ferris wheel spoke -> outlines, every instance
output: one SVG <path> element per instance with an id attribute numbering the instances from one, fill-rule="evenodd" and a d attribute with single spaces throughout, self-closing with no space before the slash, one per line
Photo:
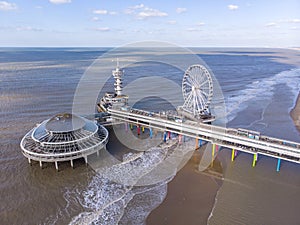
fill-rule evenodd
<path id="1" fill-rule="evenodd" d="M 202 109 L 206 108 L 205 107 L 205 102 L 204 98 L 200 95 L 199 97 L 200 99 L 199 100 L 201 101 L 202 105 Z"/>
<path id="2" fill-rule="evenodd" d="M 198 97 L 201 104 L 202 110 L 204 108 L 205 104 L 205 99 L 203 97 L 201 92 L 199 90 L 198 95 Z"/>
<path id="3" fill-rule="evenodd" d="M 199 90 L 201 94 L 206 96 L 207 98 L 209 95 L 207 93 L 202 90 Z"/>
<path id="4" fill-rule="evenodd" d="M 193 86 L 196 86 L 197 84 L 197 83 L 194 78 L 190 77 L 189 76 L 187 80 L 191 83 L 190 84 Z"/>
<path id="5" fill-rule="evenodd" d="M 207 79 L 206 81 L 205 81 L 199 85 L 199 88 L 203 86 L 209 82 Z"/>
<path id="6" fill-rule="evenodd" d="M 192 97 L 192 92 L 190 92 L 184 104 L 185 106 L 186 104 L 188 108 L 189 105 Z"/>
<path id="7" fill-rule="evenodd" d="M 195 103 L 197 106 L 197 108 L 195 108 L 195 112 L 199 113 L 201 110 L 201 108 L 198 101 L 198 97 L 196 97 L 195 102 L 197 103 Z"/>

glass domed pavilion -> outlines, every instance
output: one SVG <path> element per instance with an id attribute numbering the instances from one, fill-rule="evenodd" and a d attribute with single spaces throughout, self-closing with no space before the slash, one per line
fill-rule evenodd
<path id="1" fill-rule="evenodd" d="M 54 162 L 57 170 L 58 170 L 58 162 L 65 161 L 70 161 L 73 168 L 73 160 L 79 158 L 84 158 L 87 164 L 87 156 L 95 153 L 99 154 L 99 151 L 103 148 L 105 148 L 108 141 L 108 132 L 106 128 L 92 121 L 76 115 L 68 113 L 62 113 L 64 114 L 59 114 L 49 119 L 44 121 L 28 132 L 23 138 L 20 144 L 23 154 L 31 164 L 31 160 L 39 161 L 41 168 L 43 162 Z"/>

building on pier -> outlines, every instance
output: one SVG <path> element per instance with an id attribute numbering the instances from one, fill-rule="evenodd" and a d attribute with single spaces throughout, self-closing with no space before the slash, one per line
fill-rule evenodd
<path id="1" fill-rule="evenodd" d="M 84 158 L 87 164 L 87 156 L 96 153 L 98 154 L 101 149 L 105 148 L 108 141 L 108 132 L 106 128 L 101 125 L 95 123 L 95 122 L 73 114 L 67 113 L 59 114 L 49 119 L 44 121 L 28 132 L 23 138 L 20 144 L 23 154 L 31 164 L 31 160 L 39 162 L 41 167 L 43 162 L 54 162 L 57 170 L 58 168 L 58 162 L 65 161 L 70 161 L 73 168 L 73 160 L 79 158 Z"/>

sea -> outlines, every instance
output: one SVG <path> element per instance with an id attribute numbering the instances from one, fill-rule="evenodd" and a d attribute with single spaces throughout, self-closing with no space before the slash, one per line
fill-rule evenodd
<path id="1" fill-rule="evenodd" d="M 263 134 L 294 141 L 300 142 L 300 136 L 290 116 L 290 111 L 294 108 L 300 89 L 300 65 L 280 60 L 294 51 L 288 49 L 250 48 L 245 49 L 233 48 L 193 48 L 182 51 L 175 51 L 165 48 L 145 54 L 137 49 L 90 48 L 0 48 L 0 215 L 0 224 L 6 225 L 19 224 L 144 224 L 148 215 L 163 202 L 167 194 L 168 183 L 176 176 L 177 169 L 173 171 L 164 179 L 142 186 L 119 184 L 95 171 L 93 166 L 85 164 L 83 159 L 79 159 L 74 162 L 74 170 L 67 162 L 59 164 L 59 173 L 55 169 L 54 164 L 45 163 L 41 169 L 36 161 L 30 165 L 22 153 L 19 145 L 23 136 L 38 123 L 62 112 L 74 112 L 74 107 L 83 109 L 78 101 L 81 86 L 89 77 L 90 71 L 97 68 L 88 84 L 95 97 L 90 101 L 97 101 L 107 91 L 113 91 L 113 79 L 110 74 L 118 62 L 124 69 L 124 91 L 130 92 L 129 96 L 135 98 L 131 103 L 138 108 L 156 111 L 173 109 L 178 104 L 182 104 L 181 84 L 186 66 L 195 62 L 189 55 L 198 58 L 213 73 L 219 89 L 217 94 L 224 103 L 223 115 L 227 127 L 242 128 L 259 131 Z M 232 152 L 226 149 L 221 149 L 217 157 L 222 162 L 224 179 L 215 199 L 207 224 L 299 224 L 300 192 L 300 164 L 282 161 L 280 172 L 276 172 L 277 159 L 260 155 L 256 166 L 252 168 L 252 155 L 240 152 L 234 162 L 230 162 Z M 125 149 L 111 129 L 111 134 L 106 152 L 114 154 Z M 164 153 L 155 148 L 146 152 L 155 155 L 155 160 L 149 160 L 146 153 L 141 160 L 145 167 L 153 167 Z M 123 163 L 116 168 L 119 172 L 125 170 L 128 165 Z M 95 105 L 91 105 L 88 110 L 95 111 Z M 113 50 L 112 59 L 107 57 Z M 145 151 L 151 147 L 144 145 Z M 89 112 L 84 110 L 82 114 Z"/>

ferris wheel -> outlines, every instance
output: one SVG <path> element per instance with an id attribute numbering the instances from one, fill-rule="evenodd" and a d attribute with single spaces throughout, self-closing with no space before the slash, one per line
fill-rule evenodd
<path id="1" fill-rule="evenodd" d="M 182 85 L 182 91 L 184 99 L 183 109 L 197 117 L 201 115 L 209 113 L 209 106 L 211 102 L 213 94 L 213 83 L 212 78 L 208 70 L 204 66 L 200 65 L 191 65 L 186 71 L 183 78 Z"/>

